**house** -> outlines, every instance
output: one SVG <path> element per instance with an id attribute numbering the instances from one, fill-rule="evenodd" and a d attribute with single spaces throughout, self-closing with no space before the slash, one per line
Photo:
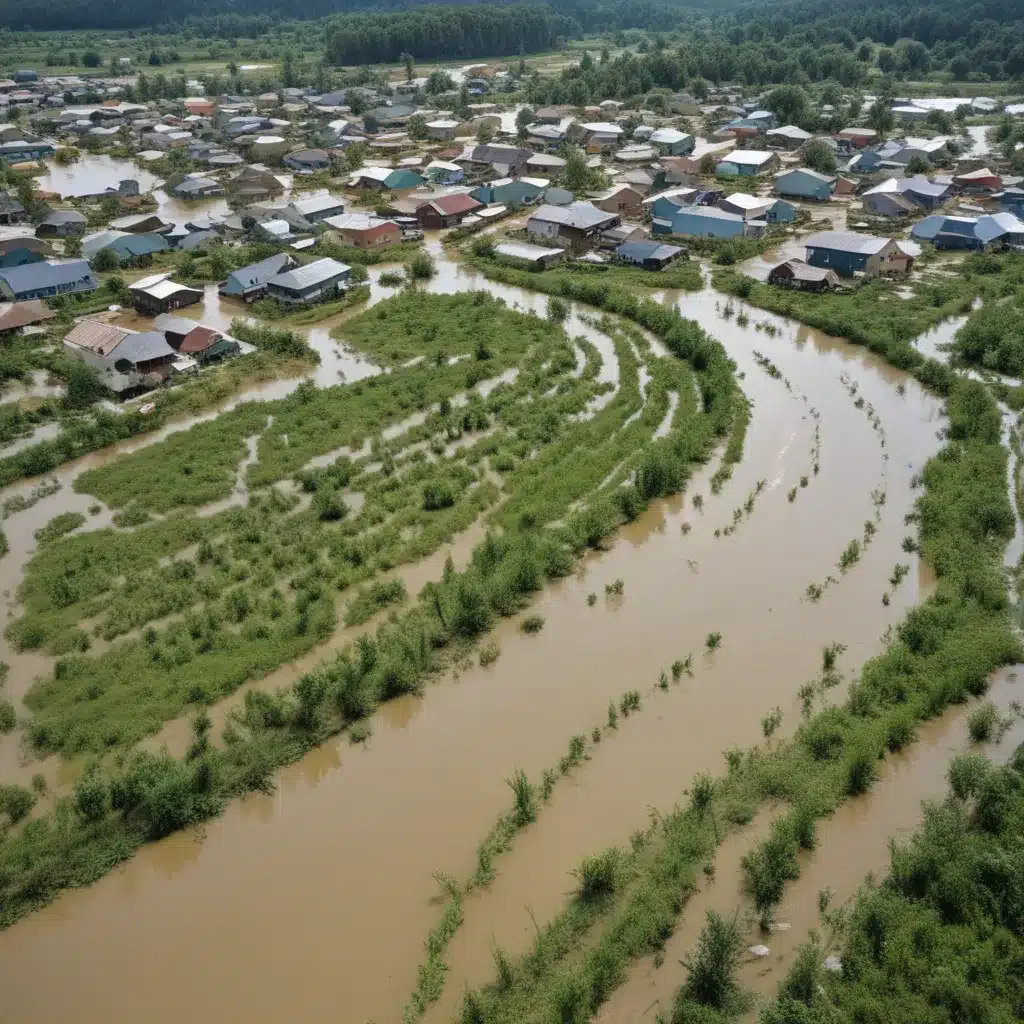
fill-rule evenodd
<path id="1" fill-rule="evenodd" d="M 323 222 L 327 239 L 336 244 L 362 248 L 370 248 L 398 244 L 402 239 L 400 227 L 395 221 L 361 213 L 354 213 L 328 218 Z"/>
<path id="2" fill-rule="evenodd" d="M 0 192 L 0 225 L 12 225 L 20 223 L 26 218 L 26 212 L 23 205 L 18 197 L 12 193 L 6 192 Z"/>
<path id="3" fill-rule="evenodd" d="M 510 204 L 529 205 L 539 200 L 545 193 L 550 183 L 547 178 L 522 177 L 520 178 L 505 178 L 497 179 L 477 187 L 470 194 L 481 202 L 489 204 Z"/>
<path id="4" fill-rule="evenodd" d="M 57 312 L 40 300 L 30 300 L 28 301 L 4 303 L 0 304 L 0 336 L 8 335 L 23 327 L 37 324 L 53 318 L 57 316 Z"/>
<path id="5" fill-rule="evenodd" d="M 467 215 L 482 208 L 483 204 L 468 194 L 453 194 L 447 196 L 443 196 L 423 204 L 416 211 L 416 216 L 421 226 L 425 229 L 445 228 L 458 226 Z"/>
<path id="6" fill-rule="evenodd" d="M 605 229 L 599 235 L 597 244 L 599 248 L 605 248 L 614 249 L 623 244 L 630 242 L 647 241 L 647 233 L 640 224 L 631 222 L 623 222 L 616 226 Z"/>
<path id="7" fill-rule="evenodd" d="M 465 177 L 464 169 L 457 164 L 448 161 L 434 160 L 427 164 L 424 173 L 427 180 L 437 184 L 448 185 L 459 184 Z"/>
<path id="8" fill-rule="evenodd" d="M 767 223 L 792 222 L 796 219 L 796 208 L 787 202 L 769 197 L 757 197 L 742 193 L 734 193 L 718 201 L 717 208 L 726 212 L 739 215 L 748 221 L 763 221 Z"/>
<path id="9" fill-rule="evenodd" d="M 472 146 L 457 158 L 455 162 L 480 170 L 489 168 L 500 177 L 514 177 L 519 175 L 533 154 L 530 150 L 519 147 L 491 144 Z"/>
<path id="10" fill-rule="evenodd" d="M 747 221 L 743 216 L 715 208 L 703 206 L 684 206 L 677 208 L 667 219 L 658 218 L 653 222 L 652 229 L 653 234 L 670 234 L 688 237 L 702 237 L 718 239 L 727 239 L 762 235 L 766 226 L 764 222 L 755 220 Z"/>
<path id="11" fill-rule="evenodd" d="M 825 201 L 831 197 L 836 187 L 836 178 L 804 167 L 779 172 L 773 176 L 773 189 L 778 195 Z"/>
<path id="12" fill-rule="evenodd" d="M 144 390 L 166 378 L 176 357 L 175 350 L 168 344 L 163 332 L 159 330 L 140 332 L 102 322 L 85 319 L 76 324 L 63 340 L 66 352 L 96 369 L 105 385 L 121 397 Z"/>
<path id="13" fill-rule="evenodd" d="M 892 177 L 862 194 L 862 201 L 871 200 L 876 196 L 882 194 L 892 194 L 904 197 L 919 207 L 926 209 L 934 209 L 949 199 L 952 194 L 950 186 L 940 182 L 933 182 L 921 175 L 912 178 Z"/>
<path id="14" fill-rule="evenodd" d="M 412 190 L 425 182 L 422 175 L 408 169 L 397 169 L 367 166 L 356 171 L 352 176 L 349 183 L 350 187 L 394 191 Z"/>
<path id="15" fill-rule="evenodd" d="M 651 133 L 647 141 L 662 155 L 669 156 L 682 156 L 690 153 L 695 149 L 696 141 L 692 135 L 674 128 L 661 128 Z"/>
<path id="16" fill-rule="evenodd" d="M 979 251 L 1009 247 L 1018 248 L 1024 246 L 1024 222 L 1013 214 L 1004 212 L 980 217 L 957 217 L 942 215 L 931 215 L 913 226 L 910 236 L 916 241 L 933 243 L 937 249 L 961 249 Z"/>
<path id="17" fill-rule="evenodd" d="M 768 284 L 811 291 L 831 290 L 839 286 L 841 280 L 834 270 L 811 266 L 799 259 L 791 259 L 773 268 L 768 274 Z"/>
<path id="18" fill-rule="evenodd" d="M 282 213 L 283 218 L 295 227 L 304 230 L 325 220 L 330 217 L 339 216 L 345 212 L 345 205 L 342 199 L 329 194 L 324 194 L 302 199 L 294 200 L 286 206 Z"/>
<path id="19" fill-rule="evenodd" d="M 1003 192 L 994 197 L 998 202 L 1000 209 L 1005 211 L 1012 212 L 1020 216 L 1024 216 L 1024 189 L 1013 187 L 1007 187 Z"/>
<path id="20" fill-rule="evenodd" d="M 154 319 L 154 328 L 163 333 L 167 342 L 178 355 L 193 358 L 201 363 L 210 362 L 225 356 L 238 354 L 241 348 L 234 339 L 224 337 L 219 331 L 202 325 L 189 319 L 171 314 L 161 314 Z"/>
<path id="21" fill-rule="evenodd" d="M 427 122 L 426 126 L 428 138 L 435 141 L 450 141 L 455 138 L 456 132 L 459 126 L 459 122 L 453 120 L 440 119 Z"/>
<path id="22" fill-rule="evenodd" d="M 615 250 L 615 256 L 621 261 L 652 271 L 660 271 L 684 254 L 683 248 L 650 241 L 632 241 L 619 245 Z"/>
<path id="23" fill-rule="evenodd" d="M 171 281 L 169 271 L 141 279 L 130 285 L 129 290 L 134 308 L 141 314 L 153 316 L 200 302 L 203 296 L 202 291 Z"/>
<path id="24" fill-rule="evenodd" d="M 797 150 L 812 138 L 812 134 L 794 125 L 789 125 L 771 129 L 765 132 L 765 140 L 770 146 L 791 151 Z"/>
<path id="25" fill-rule="evenodd" d="M 289 142 L 281 136 L 275 135 L 259 135 L 249 144 L 249 151 L 252 157 L 259 160 L 277 157 L 282 157 L 288 152 Z"/>
<path id="26" fill-rule="evenodd" d="M 217 180 L 199 175 L 189 175 L 168 189 L 172 194 L 179 198 L 193 200 L 220 196 L 224 194 L 224 188 Z"/>
<path id="27" fill-rule="evenodd" d="M 110 223 L 110 228 L 113 230 L 140 234 L 166 230 L 172 225 L 155 214 L 134 214 L 114 219 Z"/>
<path id="28" fill-rule="evenodd" d="M 527 127 L 527 140 L 531 145 L 543 149 L 551 149 L 556 148 L 564 142 L 568 135 L 567 130 L 556 124 L 534 124 Z"/>
<path id="29" fill-rule="evenodd" d="M 862 195 L 861 200 L 862 206 L 865 212 L 876 216 L 900 218 L 911 216 L 917 213 L 919 208 L 912 200 L 896 192 L 879 191 L 872 189 Z"/>
<path id="30" fill-rule="evenodd" d="M 932 139 L 916 138 L 908 138 L 900 142 L 891 142 L 884 145 L 877 151 L 884 161 L 905 165 L 915 158 L 920 158 L 928 161 L 933 164 L 943 163 L 951 158 L 948 148 L 949 139 L 944 137 L 937 137 Z"/>
<path id="31" fill-rule="evenodd" d="M 12 163 L 33 162 L 54 155 L 55 149 L 51 144 L 41 141 L 26 141 L 22 139 L 0 143 L 0 162 Z"/>
<path id="32" fill-rule="evenodd" d="M 852 277 L 855 273 L 863 272 L 867 277 L 905 275 L 913 266 L 913 258 L 894 240 L 851 232 L 825 231 L 808 236 L 805 241 L 806 251 L 806 263 L 816 267 L 835 270 L 841 277 Z"/>
<path id="33" fill-rule="evenodd" d="M 239 298 L 246 302 L 250 302 L 262 297 L 266 292 L 267 282 L 277 275 L 293 268 L 298 264 L 288 253 L 278 253 L 254 264 L 231 271 L 219 289 L 220 296 Z"/>
<path id="34" fill-rule="evenodd" d="M 1002 180 L 1000 176 L 992 171 L 987 166 L 979 169 L 962 174 L 953 176 L 953 184 L 965 193 L 974 194 L 997 193 L 1002 189 Z"/>
<path id="35" fill-rule="evenodd" d="M 654 218 L 663 219 L 669 218 L 679 207 L 692 205 L 699 192 L 696 188 L 683 187 L 664 191 L 648 197 L 642 201 L 642 207 L 648 211 Z"/>
<path id="36" fill-rule="evenodd" d="M 36 235 L 40 238 L 65 238 L 70 236 L 83 234 L 87 225 L 87 220 L 85 216 L 76 210 L 68 210 L 61 209 L 52 211 L 36 226 Z"/>
<path id="37" fill-rule="evenodd" d="M 845 140 L 857 149 L 873 144 L 876 140 L 878 134 L 876 130 L 868 128 L 852 127 L 844 129 L 837 133 L 837 138 Z"/>
<path id="38" fill-rule="evenodd" d="M 657 176 L 656 171 L 642 168 L 635 168 L 618 174 L 615 183 L 628 185 L 644 196 L 649 195 L 654 186 Z"/>
<path id="39" fill-rule="evenodd" d="M 911 123 L 924 122 L 929 115 L 930 111 L 925 108 L 915 106 L 911 104 L 905 104 L 892 107 L 892 112 L 895 117 L 900 120 Z"/>
<path id="40" fill-rule="evenodd" d="M 279 274 L 267 281 L 267 293 L 269 297 L 287 305 L 305 305 L 324 301 L 333 297 L 348 286 L 351 270 L 348 265 L 330 258 L 324 258 Z"/>
<path id="41" fill-rule="evenodd" d="M 85 259 L 76 260 L 38 262 L 0 269 L 0 297 L 16 301 L 51 298 L 59 295 L 94 291 L 100 286 Z"/>
<path id="42" fill-rule="evenodd" d="M 642 213 L 643 195 L 628 185 L 614 184 L 611 187 L 593 198 L 592 202 L 598 209 L 628 217 L 639 217 Z"/>
<path id="43" fill-rule="evenodd" d="M 504 241 L 496 245 L 494 251 L 496 255 L 507 259 L 520 260 L 539 268 L 545 268 L 563 260 L 567 251 L 563 248 L 545 247 L 528 243 L 520 242 Z"/>
<path id="44" fill-rule="evenodd" d="M 756 176 L 776 171 L 780 165 L 778 154 L 772 151 L 752 150 L 734 150 L 718 163 L 714 169 L 717 176 Z"/>
<path id="45" fill-rule="evenodd" d="M 154 253 L 168 250 L 170 246 L 162 235 L 151 233 L 135 235 L 125 232 L 107 230 L 85 236 L 82 241 L 82 256 L 91 262 L 99 252 L 108 249 L 112 250 L 121 263 L 131 262 L 139 258 Z"/>
<path id="46" fill-rule="evenodd" d="M 239 200 L 252 201 L 274 197 L 283 194 L 285 186 L 283 182 L 268 170 L 251 166 L 242 168 L 228 183 L 228 188 L 236 195 Z"/>
<path id="47" fill-rule="evenodd" d="M 569 137 L 580 142 L 590 151 L 597 151 L 608 146 L 615 146 L 623 132 L 623 127 L 611 122 L 572 123 L 568 128 Z"/>
<path id="48" fill-rule="evenodd" d="M 42 261 L 53 254 L 49 244 L 31 236 L 14 236 L 0 240 L 0 268 L 19 266 Z"/>
<path id="49" fill-rule="evenodd" d="M 526 229 L 528 233 L 536 237 L 553 239 L 564 238 L 572 242 L 580 243 L 591 240 L 601 231 L 618 223 L 620 215 L 602 210 L 588 202 L 578 201 L 564 207 L 547 204 L 537 209 L 527 221 Z"/>
<path id="50" fill-rule="evenodd" d="M 329 170 L 331 165 L 329 153 L 322 149 L 302 149 L 286 154 L 283 158 L 283 164 L 299 174 L 310 174 L 320 171 Z"/>

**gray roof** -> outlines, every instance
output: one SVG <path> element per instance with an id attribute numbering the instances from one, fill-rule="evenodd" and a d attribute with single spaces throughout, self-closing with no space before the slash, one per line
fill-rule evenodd
<path id="1" fill-rule="evenodd" d="M 623 257 L 632 261 L 644 261 L 650 259 L 669 259 L 683 251 L 680 247 L 649 241 L 625 242 L 616 248 L 616 255 Z"/>
<path id="2" fill-rule="evenodd" d="M 475 162 L 495 163 L 505 165 L 509 165 L 519 162 L 525 162 L 533 155 L 532 151 L 525 148 L 488 144 L 474 146 L 470 153 L 470 159 Z"/>
<path id="3" fill-rule="evenodd" d="M 41 223 L 47 225 L 82 224 L 86 223 L 86 216 L 75 210 L 68 210 L 58 209 L 51 212 Z"/>
<path id="4" fill-rule="evenodd" d="M 330 258 L 325 258 L 277 275 L 268 282 L 277 287 L 298 291 L 313 287 L 330 280 L 350 270 L 350 266 Z"/>
<path id="5" fill-rule="evenodd" d="M 41 262 L 0 269 L 0 278 L 6 281 L 13 292 L 17 293 L 42 288 L 74 283 L 84 278 L 89 278 L 95 283 L 87 261 L 80 259 L 62 262 Z"/>
<path id="6" fill-rule="evenodd" d="M 890 239 L 850 232 L 826 231 L 808 236 L 805 240 L 805 244 L 808 249 L 817 248 L 829 249 L 868 256 L 876 254 L 889 244 Z"/>
<path id="7" fill-rule="evenodd" d="M 163 333 L 159 331 L 151 331 L 127 335 L 112 352 L 115 362 L 125 359 L 134 364 L 159 358 L 174 355 L 174 351 L 168 344 Z"/>
<path id="8" fill-rule="evenodd" d="M 199 323 L 187 318 L 170 314 L 161 314 L 154 318 L 154 326 L 161 331 L 177 334 L 186 335 L 199 326 Z"/>
<path id="9" fill-rule="evenodd" d="M 289 266 L 294 260 L 286 253 L 278 253 L 259 262 L 233 271 L 228 276 L 229 280 L 233 279 L 244 288 L 256 287 L 264 284 L 272 278 L 282 273 L 284 268 Z"/>
<path id="10" fill-rule="evenodd" d="M 302 199 L 294 200 L 291 204 L 295 211 L 303 216 L 340 208 L 344 208 L 344 200 L 328 194 Z"/>
<path id="11" fill-rule="evenodd" d="M 562 226 L 583 230 L 596 228 L 616 218 L 617 214 L 611 214 L 596 207 L 588 202 L 581 201 L 573 203 L 567 207 L 544 205 L 538 208 L 529 219 L 556 223 Z"/>

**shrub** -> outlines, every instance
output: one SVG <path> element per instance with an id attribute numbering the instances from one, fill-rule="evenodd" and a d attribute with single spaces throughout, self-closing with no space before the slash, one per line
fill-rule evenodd
<path id="1" fill-rule="evenodd" d="M 579 898 L 585 902 L 593 902 L 612 895 L 616 889 L 622 853 L 614 847 L 600 854 L 584 859 L 574 873 L 579 885 Z"/>
<path id="2" fill-rule="evenodd" d="M 536 614 L 529 616 L 523 620 L 520 627 L 523 632 L 530 634 L 535 634 L 543 629 L 545 622 L 544 617 Z"/>

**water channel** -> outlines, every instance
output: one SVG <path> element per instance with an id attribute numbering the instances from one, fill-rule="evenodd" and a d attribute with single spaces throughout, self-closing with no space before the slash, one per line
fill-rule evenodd
<path id="1" fill-rule="evenodd" d="M 608 701 L 634 686 L 645 693 L 645 706 L 557 789 L 551 804 L 499 862 L 497 880 L 465 901 L 465 922 L 451 945 L 449 982 L 429 1021 L 449 1020 L 465 987 L 490 980 L 493 944 L 518 954 L 562 904 L 578 860 L 643 828 L 651 809 L 670 810 L 697 771 L 722 772 L 724 749 L 759 742 L 761 716 L 778 704 L 790 729 L 799 719 L 798 687 L 819 671 L 822 647 L 837 640 L 849 647 L 841 663 L 847 678 L 884 646 L 883 633 L 934 586 L 929 568 L 900 549 L 914 495 L 910 481 L 940 444 L 941 404 L 914 381 L 861 348 L 724 298 L 708 287 L 700 293 L 662 295 L 724 342 L 754 408 L 743 459 L 718 496 L 708 490 L 713 463 L 696 474 L 685 495 L 659 502 L 619 534 L 610 550 L 587 556 L 577 575 L 548 587 L 530 609 L 547 620 L 542 633 L 526 638 L 510 620 L 495 629 L 502 657 L 381 707 L 365 747 L 332 740 L 280 774 L 276 793 L 235 802 L 200 833 L 181 833 L 142 849 L 133 859 L 88 889 L 73 891 L 0 935 L 0 1021 L 34 1024 L 70 1017 L 85 1024 L 195 1019 L 254 1022 L 301 1019 L 394 1022 L 414 985 L 424 937 L 438 917 L 436 871 L 463 878 L 474 866 L 476 844 L 510 801 L 504 780 L 520 767 L 535 778 L 564 752 L 569 737 L 602 722 Z M 94 500 L 70 487 L 79 472 L 211 416 L 211 412 L 71 463 L 54 473 L 63 489 L 5 523 L 13 551 L 0 564 L 0 585 L 12 603 L 36 528 L 62 510 L 85 510 Z M 854 881 L 874 865 L 889 833 L 894 819 L 871 811 L 885 784 L 829 824 L 841 829 Z M 434 241 L 439 272 L 427 287 L 444 293 L 482 287 L 525 309 L 545 310 L 546 297 L 490 282 L 447 257 Z M 308 333 L 324 360 L 315 375 L 321 385 L 377 371 L 339 345 L 345 315 Z M 929 765 L 914 796 L 941 791 L 948 754 L 944 719 L 907 755 Z M 876 513 L 871 492 L 887 491 L 873 541 L 848 574 L 836 569 L 838 555 Z M 51 659 L 7 651 L 0 642 L 0 656 L 12 665 L 9 693 L 19 698 L 36 674 L 50 671 Z M 607 1020 L 638 1020 L 650 994 L 632 977 Z M 664 693 L 653 688 L 660 671 L 693 651 L 696 677 Z M 599 346 L 609 381 L 618 381 L 610 343 L 575 311 L 568 329 Z M 224 328 L 237 313 L 208 288 L 196 320 Z M 764 479 L 750 516 L 729 536 L 715 536 Z M 279 380 L 231 400 L 279 398 L 299 382 Z M 410 572 L 415 586 L 439 575 L 446 548 Z M 585 597 L 620 577 L 626 593 L 588 607 Z M 888 577 L 897 562 L 910 562 L 911 573 L 883 606 Z M 23 770 L 16 748 L 0 743 L 0 768 L 6 777 Z M 807 584 L 834 575 L 839 579 L 816 604 L 805 598 Z M 848 393 L 851 381 L 879 416 L 882 434 Z M 282 672 L 280 683 L 326 655 L 323 647 Z M 450 545 L 458 563 L 480 536 L 471 531 Z M 765 373 L 754 356 L 759 350 L 776 364 L 790 385 Z M 715 629 L 725 636 L 721 650 L 703 655 L 705 635 Z M 372 303 L 388 295 L 372 269 Z M 818 428 L 820 473 L 812 472 Z M 105 509 L 89 525 L 110 523 Z M 680 936 L 696 918 L 687 912 Z"/>

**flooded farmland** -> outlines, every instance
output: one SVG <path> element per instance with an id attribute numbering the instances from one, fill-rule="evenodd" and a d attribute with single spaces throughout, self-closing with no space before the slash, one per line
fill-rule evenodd
<path id="1" fill-rule="evenodd" d="M 922 469 L 940 446 L 945 423 L 940 399 L 869 351 L 729 298 L 707 284 L 699 292 L 658 294 L 724 345 L 752 411 L 742 458 L 721 488 L 712 485 L 722 452 L 696 471 L 682 494 L 658 499 L 565 578 L 546 584 L 529 605 L 544 629 L 527 636 L 520 615 L 500 619 L 491 634 L 502 655 L 491 664 L 461 663 L 424 689 L 381 704 L 369 720 L 367 743 L 336 735 L 278 774 L 276 791 L 233 801 L 210 823 L 152 842 L 91 887 L 72 890 L 0 934 L 0 1021 L 169 1022 L 193 1015 L 224 1021 L 327 1020 L 397 1022 L 416 983 L 425 937 L 439 917 L 439 875 L 463 879 L 474 870 L 477 844 L 511 802 L 507 780 L 519 769 L 536 778 L 564 752 L 569 738 L 603 724 L 608 704 L 633 687 L 643 694 L 643 709 L 597 743 L 496 866 L 497 878 L 464 898 L 464 922 L 449 946 L 447 982 L 426 1021 L 452 1020 L 465 991 L 492 979 L 494 947 L 522 955 L 563 904 L 581 858 L 627 839 L 678 804 L 696 773 L 723 771 L 723 751 L 760 742 L 764 715 L 779 707 L 786 736 L 800 723 L 800 687 L 819 672 L 823 647 L 843 644 L 841 697 L 866 661 L 885 649 L 889 630 L 936 588 L 932 567 L 904 544 Z M 957 710 L 928 723 L 915 746 L 885 763 L 878 787 L 832 816 L 777 916 L 792 927 L 771 937 L 771 959 L 745 964 L 741 980 L 761 996 L 770 995 L 794 950 L 816 924 L 817 891 L 829 884 L 840 901 L 851 896 L 867 871 L 885 869 L 888 838 L 914 828 L 922 799 L 941 796 L 949 759 L 965 742 L 964 714 Z M 60 513 L 82 512 L 87 530 L 112 526 L 115 508 L 73 488 L 81 474 L 146 449 L 245 403 L 280 401 L 310 377 L 319 388 L 368 380 L 390 372 L 345 339 L 360 308 L 299 331 L 321 358 L 310 375 L 255 384 L 216 408 L 64 465 L 51 475 L 61 488 L 5 522 L 12 552 L 0 562 L 0 583 L 12 619 L 38 527 Z M 597 1017 L 603 1021 L 653 1020 L 683 979 L 676 961 L 693 945 L 705 909 L 734 910 L 741 902 L 738 861 L 767 828 L 771 814 L 765 811 L 728 837 L 715 858 L 716 876 L 689 904 L 659 966 L 642 961 Z M 595 351 L 597 393 L 577 417 L 594 417 L 626 386 L 615 336 L 594 310 L 572 302 L 563 325 L 579 359 L 572 380 Z M 388 616 L 382 613 L 335 634 L 208 708 L 217 733 L 251 691 L 267 692 L 296 680 Z M 513 308 L 546 316 L 550 301 L 539 293 L 493 282 L 430 239 L 437 273 L 422 289 L 433 296 L 484 290 Z M 387 570 L 412 595 L 466 564 L 487 531 L 484 516 L 424 558 Z M 80 774 L 85 759 L 31 761 L 11 736 L 0 737 L 0 771 L 23 782 L 40 770 L 59 794 Z M 53 673 L 54 657 L 0 642 L 0 657 L 11 665 L 6 694 L 20 703 L 37 677 Z M 209 286 L 190 316 L 222 331 L 247 312 Z M 259 435 L 252 436 L 230 495 L 197 511 L 211 517 L 249 500 L 247 470 L 259 460 Z M 179 714 L 140 745 L 182 756 L 192 738 L 190 719 Z M 694 674 L 668 690 L 657 687 L 660 672 L 691 654 Z M 950 322 L 920 340 L 921 351 L 940 356 L 956 325 Z M 387 266 L 370 269 L 371 308 L 398 293 L 378 281 Z M 653 438 L 668 436 L 683 394 L 672 392 Z M 54 167 L 40 184 L 57 192 L 85 181 Z M 427 417 L 401 419 L 381 435 L 397 445 Z M 746 267 L 753 276 L 799 249 L 791 244 Z M 511 370 L 472 389 L 480 398 L 518 379 Z M 992 693 L 1003 711 L 1016 693 L 1007 673 Z M 851 539 L 866 538 L 856 565 L 838 568 Z M 650 400 L 652 371 L 640 360 L 641 398 Z M 117 322 L 144 330 L 148 319 L 122 312 Z M 0 499 L 31 492 L 35 479 L 7 488 Z M 334 449 L 307 462 L 312 470 L 333 463 Z M 894 587 L 889 575 L 903 562 L 908 574 Z M 61 964 L 61 984 L 49 983 L 53 963 Z M 1011 751 L 1016 732 L 993 755 Z"/>

